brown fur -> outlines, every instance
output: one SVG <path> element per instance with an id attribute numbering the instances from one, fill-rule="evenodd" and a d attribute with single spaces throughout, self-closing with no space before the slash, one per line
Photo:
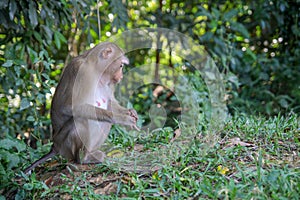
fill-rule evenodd
<path id="1" fill-rule="evenodd" d="M 68 159 L 78 163 L 98 163 L 103 161 L 105 154 L 98 149 L 105 140 L 110 130 L 112 124 L 118 124 L 127 125 L 139 130 L 136 126 L 136 122 L 138 118 L 136 111 L 132 109 L 127 109 L 120 106 L 114 97 L 114 85 L 118 83 L 123 77 L 122 68 L 122 64 L 128 64 L 128 60 L 121 49 L 113 43 L 101 43 L 83 54 L 75 58 L 65 67 L 52 101 L 51 112 L 51 116 L 53 131 L 53 145 L 51 151 L 46 155 L 34 163 L 25 170 L 25 174 L 35 167 L 54 155 L 59 154 Z M 104 109 L 94 104 L 100 99 L 104 99 L 108 108 Z"/>

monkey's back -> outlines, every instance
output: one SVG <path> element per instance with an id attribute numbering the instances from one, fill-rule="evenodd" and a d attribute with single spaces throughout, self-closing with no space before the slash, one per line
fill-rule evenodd
<path id="1" fill-rule="evenodd" d="M 51 103 L 51 110 L 50 112 L 53 130 L 53 136 L 57 135 L 56 134 L 70 118 L 72 118 L 73 114 L 72 113 L 72 94 L 75 81 L 79 67 L 82 62 L 82 60 L 80 56 L 75 58 L 64 68 L 62 75 L 58 84 Z"/>

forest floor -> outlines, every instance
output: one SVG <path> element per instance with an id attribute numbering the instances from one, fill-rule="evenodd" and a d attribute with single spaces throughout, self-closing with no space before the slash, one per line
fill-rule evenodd
<path id="1" fill-rule="evenodd" d="M 279 116 L 267 119 L 263 117 L 245 116 L 234 117 L 228 121 L 221 131 L 215 132 L 209 143 L 201 133 L 190 139 L 179 139 L 184 135 L 180 129 L 174 131 L 169 128 L 154 131 L 150 133 L 138 136 L 127 132 L 118 135 L 118 141 L 109 140 L 115 146 L 108 150 L 107 159 L 104 163 L 92 165 L 78 165 L 67 163 L 62 159 L 58 157 L 49 161 L 35 169 L 34 173 L 28 176 L 23 174 L 21 178 L 13 179 L 15 189 L 10 191 L 11 195 L 21 199 L 114 199 L 118 198 L 131 199 L 236 199 L 300 199 L 300 120 L 295 114 L 287 117 Z M 6 188 L 4 191 L 9 192 Z"/>

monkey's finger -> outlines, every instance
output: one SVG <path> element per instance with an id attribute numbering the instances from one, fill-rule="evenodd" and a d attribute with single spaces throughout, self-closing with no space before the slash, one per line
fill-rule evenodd
<path id="1" fill-rule="evenodd" d="M 138 120 L 139 119 L 137 115 L 133 115 L 135 116 L 131 116 L 134 117 L 136 120 L 137 122 Z"/>
<path id="2" fill-rule="evenodd" d="M 138 119 L 138 115 L 136 111 L 137 110 L 131 109 L 129 109 L 130 115 L 131 116 L 136 118 L 137 119 Z"/>
<path id="3" fill-rule="evenodd" d="M 141 131 L 140 130 L 136 125 L 134 125 L 130 127 L 133 128 L 137 130 L 137 131 Z"/>
<path id="4" fill-rule="evenodd" d="M 134 119 L 132 120 L 136 123 L 138 121 L 138 117 L 133 115 L 129 115 Z"/>
<path id="5" fill-rule="evenodd" d="M 129 116 L 131 117 L 131 123 L 132 121 L 135 125 L 137 122 L 137 118 L 133 116 Z"/>

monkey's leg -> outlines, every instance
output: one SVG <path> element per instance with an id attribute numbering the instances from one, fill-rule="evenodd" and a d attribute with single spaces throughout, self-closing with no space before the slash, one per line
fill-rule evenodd
<path id="1" fill-rule="evenodd" d="M 82 163 L 85 164 L 93 164 L 102 163 L 104 160 L 106 156 L 103 152 L 99 150 L 96 150 L 92 152 L 86 152 L 86 154 L 84 158 L 83 159 Z"/>
<path id="2" fill-rule="evenodd" d="M 27 173 L 50 158 L 58 154 L 62 155 L 63 156 L 68 159 L 71 159 L 78 163 L 80 163 L 80 161 L 79 152 L 82 147 L 82 142 L 78 136 L 75 126 L 73 118 L 70 118 L 64 125 L 57 133 L 54 133 L 53 140 L 53 144 L 50 152 L 35 162 L 27 168 L 25 169 L 24 173 Z"/>
<path id="3" fill-rule="evenodd" d="M 75 122 L 73 118 L 70 118 L 57 133 L 54 134 L 53 139 L 53 148 L 61 155 L 68 159 L 73 160 L 77 163 L 80 163 L 80 151 L 83 147 L 83 144 L 81 139 L 79 136 L 78 131 L 84 131 L 86 128 L 86 124 L 85 126 L 84 120 L 78 120 L 75 127 Z"/>
<path id="4" fill-rule="evenodd" d="M 106 156 L 104 152 L 99 151 L 100 146 L 104 143 L 108 136 L 109 132 L 111 128 L 111 124 L 103 122 L 99 122 L 91 120 L 89 120 L 88 123 L 89 127 L 88 128 L 88 132 L 84 132 L 84 134 L 87 138 L 87 142 L 85 143 L 84 154 L 82 161 L 84 164 L 93 163 L 99 163 L 103 162 Z"/>

